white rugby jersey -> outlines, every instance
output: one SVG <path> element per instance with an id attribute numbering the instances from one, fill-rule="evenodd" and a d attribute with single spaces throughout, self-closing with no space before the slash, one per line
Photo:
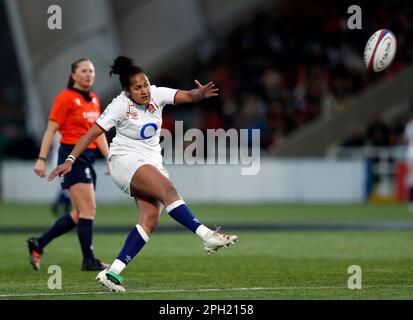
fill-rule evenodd
<path id="1" fill-rule="evenodd" d="M 100 116 L 96 122 L 104 130 L 109 131 L 112 127 L 116 127 L 116 134 L 110 146 L 110 155 L 118 155 L 127 154 L 133 152 L 149 156 L 153 160 L 157 162 L 162 162 L 160 139 L 160 134 L 162 123 L 162 110 L 165 105 L 174 103 L 175 96 L 178 90 L 164 87 L 157 87 L 151 84 L 151 99 L 149 105 L 138 105 L 129 98 L 127 92 L 123 91 L 111 102 Z"/>
<path id="2" fill-rule="evenodd" d="M 406 158 L 409 163 L 413 163 L 413 120 L 410 120 L 406 125 L 404 132 L 404 136 L 408 141 L 408 143 L 406 153 Z"/>

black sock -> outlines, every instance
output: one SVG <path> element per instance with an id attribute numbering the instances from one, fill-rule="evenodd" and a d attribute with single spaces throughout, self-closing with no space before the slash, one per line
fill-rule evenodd
<path id="1" fill-rule="evenodd" d="M 38 239 L 38 244 L 39 244 L 41 248 L 43 248 L 54 239 L 75 228 L 76 224 L 72 219 L 70 215 L 68 215 L 60 218 L 56 221 L 52 227 L 48 230 L 39 238 Z"/>
<path id="2" fill-rule="evenodd" d="M 409 187 L 409 202 L 412 203 L 413 201 L 413 187 Z"/>
<path id="3" fill-rule="evenodd" d="M 95 258 L 94 256 L 92 244 L 93 222 L 93 220 L 89 219 L 84 219 L 82 218 L 78 220 L 77 231 L 82 251 L 84 261 L 86 262 L 90 260 Z"/>

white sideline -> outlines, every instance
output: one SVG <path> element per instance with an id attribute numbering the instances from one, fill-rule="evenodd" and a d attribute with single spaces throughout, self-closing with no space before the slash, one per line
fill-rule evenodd
<path id="1" fill-rule="evenodd" d="M 187 289 L 177 289 L 155 290 L 128 290 L 123 293 L 116 293 L 108 291 L 96 291 L 84 292 L 40 293 L 27 293 L 5 294 L 0 294 L 0 298 L 26 297 L 47 296 L 67 296 L 86 295 L 117 294 L 140 293 L 170 293 L 193 292 L 206 292 L 229 291 L 265 291 L 288 290 L 309 290 L 332 289 L 343 289 L 350 290 L 345 286 L 308 286 L 306 287 L 262 287 L 240 288 L 221 288 Z M 397 286 L 385 285 L 379 286 L 381 285 L 369 285 L 363 286 L 363 289 L 380 288 L 392 288 L 396 289 L 405 288 L 413 288 L 413 284 L 411 285 L 401 285 Z"/>

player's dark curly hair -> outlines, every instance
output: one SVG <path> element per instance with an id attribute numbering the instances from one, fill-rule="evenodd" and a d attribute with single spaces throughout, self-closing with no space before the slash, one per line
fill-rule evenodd
<path id="1" fill-rule="evenodd" d="M 135 66 L 134 60 L 128 57 L 124 56 L 118 56 L 113 62 L 111 66 L 111 70 L 109 74 L 111 77 L 113 73 L 114 74 L 119 75 L 119 79 L 121 84 L 123 88 L 128 88 L 130 85 L 130 77 L 136 74 L 143 73 L 144 73 L 144 70 L 140 67 L 136 65 Z"/>

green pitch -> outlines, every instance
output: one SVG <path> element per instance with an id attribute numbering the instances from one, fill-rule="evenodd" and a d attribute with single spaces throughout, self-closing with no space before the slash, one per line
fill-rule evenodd
<path id="1" fill-rule="evenodd" d="M 25 239 L 36 234 L 12 233 L 0 233 L 1 248 L 0 279 L 0 299 L 413 299 L 413 230 L 317 231 L 266 231 L 248 230 L 236 231 L 240 239 L 238 244 L 210 256 L 203 252 L 201 239 L 182 228 L 182 232 L 155 232 L 147 245 L 122 274 L 125 279 L 126 293 L 109 293 L 95 282 L 96 272 L 80 272 L 81 254 L 76 235 L 73 231 L 49 244 L 41 261 L 42 271 L 34 272 L 29 264 Z M 413 214 L 408 213 L 404 206 L 392 205 L 270 205 L 218 205 L 206 204 L 190 206 L 199 219 L 209 225 L 233 225 L 306 224 L 390 223 L 413 224 Z M 46 205 L 0 205 L 0 229 L 51 225 L 54 219 Z M 95 226 L 133 226 L 136 222 L 136 211 L 131 204 L 123 206 L 99 205 Z M 96 256 L 106 262 L 113 262 L 125 239 L 127 233 L 95 233 L 94 244 Z M 350 276 L 347 272 L 350 265 L 359 265 L 362 271 L 362 290 L 351 290 L 346 286 Z M 48 289 L 48 279 L 54 275 L 47 272 L 50 265 L 59 265 L 62 271 L 62 289 Z M 162 218 L 160 227 L 177 225 L 166 213 Z M 226 233 L 235 231 L 222 228 Z"/>

